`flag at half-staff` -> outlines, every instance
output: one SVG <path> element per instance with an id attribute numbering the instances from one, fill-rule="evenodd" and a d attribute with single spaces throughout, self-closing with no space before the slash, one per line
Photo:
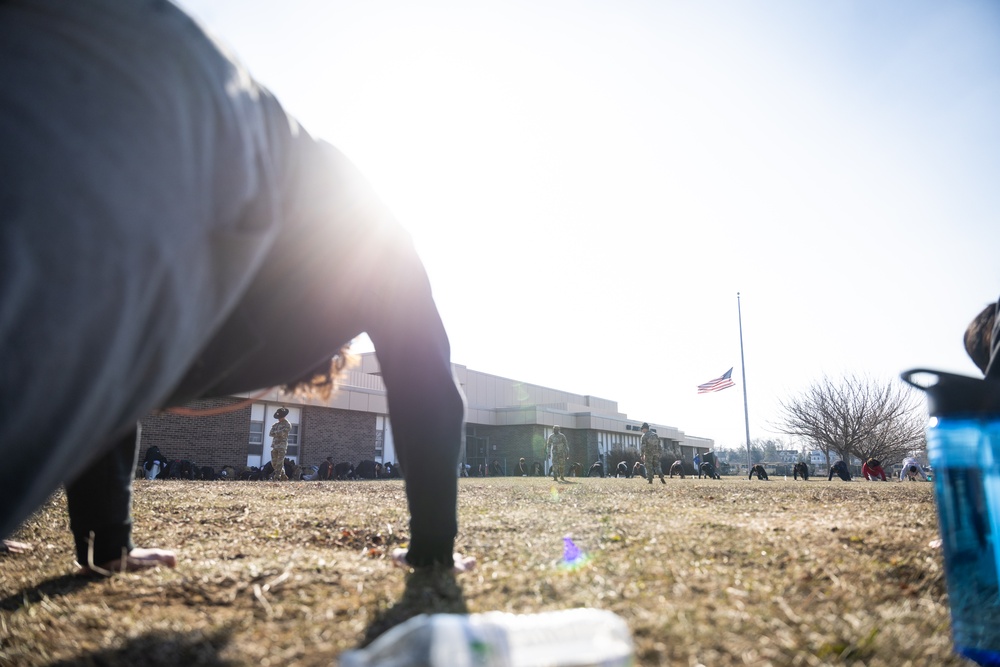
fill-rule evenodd
<path id="1" fill-rule="evenodd" d="M 698 386 L 698 394 L 715 392 L 734 386 L 734 383 L 731 378 L 733 368 L 731 368 L 721 376 Z"/>

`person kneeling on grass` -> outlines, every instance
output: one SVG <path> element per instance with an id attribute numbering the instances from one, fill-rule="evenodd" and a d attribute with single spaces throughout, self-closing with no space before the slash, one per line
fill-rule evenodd
<path id="1" fill-rule="evenodd" d="M 751 480 L 756 473 L 758 480 L 765 481 L 769 481 L 768 475 L 765 468 L 762 464 L 754 464 L 749 471 L 748 480 Z"/>
<path id="2" fill-rule="evenodd" d="M 468 566 L 453 550 L 457 527 L 457 466 L 463 435 L 464 399 L 452 373 L 449 342 L 414 245 L 351 163 L 337 149 L 313 137 L 211 36 L 174 4 L 133 0 L 95 0 L 85 3 L 39 0 L 29 3 L 0 3 L 0 260 L 0 369 L 0 404 L 5 408 L 0 430 L 0 538 L 6 538 L 64 482 L 78 559 L 85 573 L 177 564 L 174 552 L 133 548 L 131 515 L 132 481 L 137 464 L 137 422 L 150 412 L 202 399 L 278 387 L 328 396 L 352 339 L 367 331 L 378 354 L 411 516 L 409 548 L 397 562 L 411 566 Z"/>

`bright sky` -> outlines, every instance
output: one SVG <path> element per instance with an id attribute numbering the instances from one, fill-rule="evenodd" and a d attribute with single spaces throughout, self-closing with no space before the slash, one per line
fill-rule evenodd
<path id="1" fill-rule="evenodd" d="M 965 326 L 1000 290 L 1000 4 L 992 2 L 883 1 L 507 0 L 371 0 L 181 0 L 182 4 L 223 40 L 310 131 L 338 146 L 359 165 L 413 237 L 425 262 L 459 365 L 517 380 L 614 400 L 630 418 L 671 425 L 725 447 L 742 447 L 745 437 L 737 291 L 741 299 L 750 438 L 782 437 L 775 427 L 778 403 L 822 377 L 852 372 L 888 380 L 915 366 L 979 375 L 961 345 Z M 696 387 L 733 367 L 736 388 L 697 396 Z"/>

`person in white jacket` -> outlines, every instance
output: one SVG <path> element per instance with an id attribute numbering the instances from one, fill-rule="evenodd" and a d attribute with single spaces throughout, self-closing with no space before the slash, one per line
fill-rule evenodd
<path id="1" fill-rule="evenodd" d="M 900 481 L 926 481 L 926 475 L 918 461 L 913 457 L 907 457 L 902 464 L 902 468 L 900 472 Z"/>

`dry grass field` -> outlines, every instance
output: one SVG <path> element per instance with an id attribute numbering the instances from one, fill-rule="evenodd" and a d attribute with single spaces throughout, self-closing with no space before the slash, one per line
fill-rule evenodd
<path id="1" fill-rule="evenodd" d="M 725 479 L 667 479 L 668 485 L 637 480 L 585 478 L 558 485 L 544 478 L 461 479 L 459 549 L 479 560 L 472 573 L 409 572 L 393 567 L 386 553 L 406 542 L 408 517 L 401 481 L 260 483 L 241 482 L 137 481 L 135 499 L 136 542 L 143 546 L 176 547 L 181 558 L 178 568 L 92 580 L 72 576 L 72 550 L 63 498 L 59 493 L 14 536 L 35 546 L 29 555 L 0 555 L 0 666 L 73 665 L 296 666 L 333 665 L 340 652 L 363 645 L 391 626 L 421 612 L 544 611 L 586 606 L 611 610 L 626 620 L 635 640 L 637 665 L 971 665 L 952 654 L 945 585 L 931 484 Z M 565 534 L 590 558 L 576 570 L 561 566 Z"/>

